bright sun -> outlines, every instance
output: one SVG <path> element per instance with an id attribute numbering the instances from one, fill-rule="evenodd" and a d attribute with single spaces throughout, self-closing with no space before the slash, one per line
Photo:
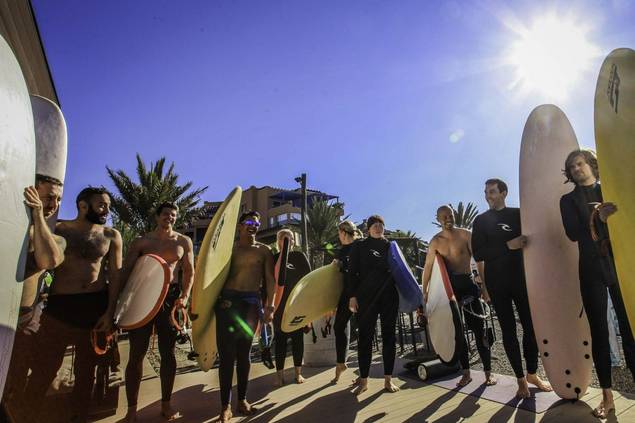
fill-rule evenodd
<path id="1" fill-rule="evenodd" d="M 570 19 L 559 18 L 553 14 L 536 20 L 531 27 L 513 28 L 519 37 L 512 45 L 508 61 L 515 69 L 516 73 L 512 88 L 520 88 L 524 93 L 537 92 L 553 100 L 561 100 L 566 99 L 586 71 L 590 69 L 592 59 L 600 54 L 599 48 L 590 42 L 587 38 L 588 29 Z"/>

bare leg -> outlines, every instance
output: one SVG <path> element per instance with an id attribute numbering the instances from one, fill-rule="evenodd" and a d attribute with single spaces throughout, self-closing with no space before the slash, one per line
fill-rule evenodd
<path id="1" fill-rule="evenodd" d="M 537 376 L 537 374 L 532 374 L 528 373 L 526 378 L 527 382 L 534 385 L 542 391 L 546 392 L 550 392 L 554 390 L 553 389 L 548 381 L 544 381 Z"/>
<path id="2" fill-rule="evenodd" d="M 171 406 L 170 401 L 161 401 L 161 414 L 166 420 L 171 421 L 175 420 L 181 417 L 181 416 L 179 412 L 174 410 Z"/>
<path id="3" fill-rule="evenodd" d="M 228 406 L 224 406 L 219 417 L 219 422 L 223 422 L 224 423 L 229 422 L 232 418 L 233 416 L 230 405 L 226 405 Z"/>
<path id="4" fill-rule="evenodd" d="M 612 391 L 609 387 L 609 389 L 602 389 L 602 393 L 603 397 L 602 401 L 593 411 L 593 415 L 601 419 L 606 419 L 611 412 L 615 413 L 615 406 Z"/>
<path id="5" fill-rule="evenodd" d="M 335 377 L 336 378 L 332 379 L 332 383 L 336 383 L 338 382 L 341 375 L 346 369 L 347 371 L 347 367 L 345 363 L 336 363 L 335 373 Z"/>
<path id="6" fill-rule="evenodd" d="M 301 384 L 305 382 L 305 378 L 301 375 L 301 371 L 302 367 L 301 366 L 297 366 L 296 368 L 295 366 L 295 380 L 297 384 Z"/>
<path id="7" fill-rule="evenodd" d="M 463 375 L 459 382 L 457 382 L 457 387 L 463 387 L 467 385 L 472 381 L 471 374 L 469 369 L 464 369 L 463 371 Z"/>
<path id="8" fill-rule="evenodd" d="M 128 407 L 126 415 L 124 417 L 121 422 L 124 423 L 133 423 L 137 421 L 136 417 L 137 415 L 137 407 L 135 404 L 134 406 L 130 406 Z"/>
<path id="9" fill-rule="evenodd" d="M 385 380 L 385 384 L 384 387 L 387 392 L 394 393 L 399 391 L 400 390 L 397 386 L 392 383 L 392 376 L 390 375 L 386 375 L 384 376 Z"/>
<path id="10" fill-rule="evenodd" d="M 250 405 L 247 401 L 248 400 L 239 400 L 237 405 L 237 409 L 238 413 L 244 416 L 251 416 L 257 413 L 258 409 Z"/>
<path id="11" fill-rule="evenodd" d="M 492 386 L 497 384 L 497 380 L 493 377 L 490 371 L 486 371 L 485 374 L 485 380 L 484 384 L 487 386 Z"/>
<path id="12" fill-rule="evenodd" d="M 354 395 L 359 395 L 368 390 L 368 379 L 366 378 L 359 378 L 355 388 L 353 391 Z"/>
<path id="13" fill-rule="evenodd" d="M 276 373 L 276 382 L 273 384 L 277 387 L 280 387 L 284 385 L 285 384 L 284 377 L 284 371 L 282 370 L 278 370 Z"/>

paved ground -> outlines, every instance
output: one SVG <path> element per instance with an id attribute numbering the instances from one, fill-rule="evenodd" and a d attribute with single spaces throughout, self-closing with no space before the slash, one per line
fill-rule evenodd
<path id="1" fill-rule="evenodd" d="M 290 384 L 278 389 L 273 388 L 274 374 L 259 363 L 253 363 L 250 381 L 249 400 L 261 408 L 261 412 L 253 418 L 235 418 L 234 421 L 265 422 L 441 422 L 446 423 L 467 421 L 474 422 L 581 422 L 598 422 L 591 414 L 591 409 L 598 401 L 599 390 L 592 388 L 582 401 L 561 404 L 541 414 L 536 414 L 505 405 L 426 384 L 402 375 L 397 376 L 397 384 L 403 389 L 394 395 L 382 391 L 381 366 L 379 362 L 374 362 L 369 391 L 358 398 L 351 394 L 348 382 L 354 377 L 354 369 L 349 370 L 338 385 L 330 384 L 334 370 L 322 368 L 307 368 L 305 373 L 309 377 L 303 385 Z M 178 422 L 209 422 L 215 420 L 220 410 L 217 372 L 190 371 L 178 375 L 175 383 L 173 403 L 184 415 Z M 140 422 L 160 422 L 159 411 L 160 383 L 149 362 L 145 365 L 145 373 L 148 378 L 143 382 L 139 400 Z M 607 421 L 613 422 L 635 422 L 635 394 L 619 394 L 617 400 L 618 414 Z M 126 411 L 125 391 L 121 386 L 117 394 L 98 422 L 118 422 Z M 127 358 L 127 347 L 124 341 L 121 345 L 122 360 Z M 396 366 L 396 374 L 401 373 L 403 362 L 399 361 Z M 290 370 L 286 378 L 293 379 Z"/>

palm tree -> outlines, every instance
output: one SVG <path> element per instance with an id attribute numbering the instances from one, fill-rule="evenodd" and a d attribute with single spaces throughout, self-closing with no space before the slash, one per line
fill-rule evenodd
<path id="1" fill-rule="evenodd" d="M 453 212 L 456 227 L 468 229 L 472 229 L 472 227 L 474 220 L 478 214 L 478 210 L 472 202 L 468 202 L 465 208 L 461 200 L 458 204 L 457 209 L 450 203 L 449 206 Z M 432 223 L 438 227 L 442 227 L 437 221 Z"/>
<path id="2" fill-rule="evenodd" d="M 338 231 L 337 227 L 340 222 L 340 219 L 343 213 L 343 203 L 338 203 L 330 204 L 324 200 L 317 200 L 307 209 L 308 242 L 314 268 L 318 267 L 324 264 L 324 257 L 325 251 L 331 251 L 334 244 L 338 242 Z"/>
<path id="3" fill-rule="evenodd" d="M 188 182 L 182 185 L 178 183 L 178 176 L 174 171 L 174 164 L 173 162 L 165 172 L 165 157 L 161 157 L 156 163 L 150 163 L 148 168 L 138 153 L 136 157 L 137 161 L 136 173 L 139 182 L 135 182 L 122 170 L 116 170 L 106 167 L 108 174 L 119 193 L 112 195 L 113 223 L 126 233 L 127 240 L 131 240 L 135 237 L 153 230 L 156 224 L 154 214 L 157 206 L 164 202 L 172 202 L 176 204 L 179 210 L 175 227 L 183 227 L 190 223 L 205 211 L 205 207 L 199 207 L 200 195 L 207 190 L 207 187 L 190 190 L 194 183 Z"/>

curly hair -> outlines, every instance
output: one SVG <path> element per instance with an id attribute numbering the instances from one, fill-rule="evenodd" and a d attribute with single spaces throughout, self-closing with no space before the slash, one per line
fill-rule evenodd
<path id="1" fill-rule="evenodd" d="M 563 173 L 566 178 L 565 184 L 569 182 L 576 184 L 572 175 L 570 168 L 573 164 L 573 162 L 577 157 L 582 156 L 587 164 L 591 167 L 592 172 L 596 179 L 600 179 L 598 163 L 597 157 L 594 151 L 589 149 L 577 149 L 569 153 L 565 161 Z"/>

